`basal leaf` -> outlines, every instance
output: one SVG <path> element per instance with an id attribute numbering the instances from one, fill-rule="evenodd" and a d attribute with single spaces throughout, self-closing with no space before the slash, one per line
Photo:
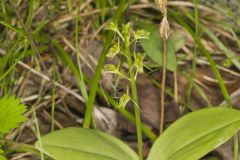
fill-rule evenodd
<path id="1" fill-rule="evenodd" d="M 12 96 L 8 98 L 6 97 L 2 97 L 4 98 L 0 99 L 0 132 L 3 133 L 8 133 L 10 130 L 11 129 L 18 127 L 19 123 L 23 122 L 26 118 L 25 117 L 23 114 L 26 110 L 26 106 L 22 104 L 21 105 L 21 100 Z"/>
<path id="2" fill-rule="evenodd" d="M 149 24 L 140 24 L 140 25 L 144 30 L 149 32 L 150 34 L 150 39 L 143 40 L 142 39 L 141 44 L 143 48 L 146 53 L 153 61 L 154 62 L 160 66 L 162 66 L 163 48 L 163 43 L 159 33 L 159 28 L 153 25 Z M 177 67 L 177 63 L 176 56 L 175 52 L 180 49 L 183 44 L 185 43 L 185 39 L 177 32 L 175 32 L 174 34 L 173 32 L 167 44 L 168 45 L 167 52 L 167 69 L 172 71 L 176 71 Z"/>
<path id="3" fill-rule="evenodd" d="M 0 160 L 8 160 L 6 158 L 1 155 L 0 156 Z"/>
<path id="4" fill-rule="evenodd" d="M 1 154 L 3 154 L 3 150 L 0 149 L 0 160 L 8 160 Z"/>
<path id="5" fill-rule="evenodd" d="M 185 116 L 177 121 L 173 124 L 157 139 L 152 148 L 150 152 L 149 156 L 147 160 L 198 160 L 212 150 L 224 143 L 237 132 L 240 128 L 240 111 L 228 108 L 209 108 L 193 112 Z"/>
<path id="6" fill-rule="evenodd" d="M 125 144 L 116 138 L 101 132 L 89 129 L 77 128 L 68 128 L 57 131 L 53 132 L 41 138 L 42 149 L 37 142 L 37 147 L 45 153 L 56 160 L 137 160 L 138 158 L 135 152 L 132 150 Z"/>

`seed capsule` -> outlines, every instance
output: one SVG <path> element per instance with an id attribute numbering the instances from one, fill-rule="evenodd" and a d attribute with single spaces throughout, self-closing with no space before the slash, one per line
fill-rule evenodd
<path id="1" fill-rule="evenodd" d="M 164 15 L 168 14 L 167 13 L 167 0 L 155 0 L 155 3 L 159 6 L 160 10 L 163 14 Z"/>
<path id="2" fill-rule="evenodd" d="M 167 40 L 169 38 L 171 31 L 167 18 L 167 16 L 164 16 L 160 25 L 160 35 L 163 40 Z"/>

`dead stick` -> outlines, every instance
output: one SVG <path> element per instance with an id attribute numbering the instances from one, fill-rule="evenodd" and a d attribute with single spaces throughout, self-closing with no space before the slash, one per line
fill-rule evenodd
<path id="1" fill-rule="evenodd" d="M 160 116 L 160 135 L 163 132 L 164 128 L 164 116 L 165 106 L 164 108 L 165 100 L 165 93 L 164 95 L 165 91 L 166 77 L 166 71 L 167 55 L 167 40 L 163 40 L 163 62 L 162 75 L 161 90 L 161 101 Z"/>

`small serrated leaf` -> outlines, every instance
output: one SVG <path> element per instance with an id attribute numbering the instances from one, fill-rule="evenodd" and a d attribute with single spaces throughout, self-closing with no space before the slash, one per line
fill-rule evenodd
<path id="1" fill-rule="evenodd" d="M 4 98 L 0 99 L 0 132 L 3 133 L 8 133 L 10 130 L 11 129 L 18 127 L 20 123 L 26 120 L 26 118 L 23 114 L 26 110 L 26 106 L 23 104 L 22 104 L 20 99 L 13 96 L 12 96 L 8 98 L 6 97 L 2 97 Z"/>

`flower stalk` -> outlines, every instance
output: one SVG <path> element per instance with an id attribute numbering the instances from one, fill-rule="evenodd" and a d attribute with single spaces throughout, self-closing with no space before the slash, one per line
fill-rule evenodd
<path id="1" fill-rule="evenodd" d="M 128 68 L 127 74 L 121 69 L 120 60 L 117 68 L 114 64 L 105 64 L 105 72 L 114 74 L 120 78 L 126 79 L 130 82 L 131 94 L 126 93 L 120 97 L 118 107 L 124 109 L 129 102 L 132 102 L 134 107 L 135 119 L 136 129 L 137 133 L 138 149 L 139 160 L 143 160 L 143 150 L 142 131 L 141 120 L 140 109 L 138 99 L 137 86 L 136 81 L 138 74 L 144 73 L 144 62 L 145 54 L 136 52 L 136 46 L 132 51 L 130 46 L 134 44 L 134 45 L 142 39 L 149 39 L 149 33 L 143 30 L 134 30 L 129 22 L 121 27 L 119 29 L 117 22 L 110 22 L 106 29 L 110 30 L 114 32 L 116 36 L 114 41 L 117 41 L 117 45 L 113 45 L 110 49 L 107 57 L 112 59 L 116 56 L 118 56 L 127 62 Z"/>
<path id="2" fill-rule="evenodd" d="M 165 99 L 164 94 L 165 90 L 166 78 L 166 74 L 167 56 L 167 42 L 170 36 L 171 31 L 169 23 L 167 17 L 167 0 L 155 0 L 155 1 L 163 15 L 162 22 L 161 20 L 160 27 L 160 37 L 162 38 L 163 42 L 163 66 L 161 88 L 161 95 L 160 112 L 160 123 L 159 130 L 160 134 L 163 132 L 164 128 L 164 111 L 165 111 L 164 107 Z"/>

